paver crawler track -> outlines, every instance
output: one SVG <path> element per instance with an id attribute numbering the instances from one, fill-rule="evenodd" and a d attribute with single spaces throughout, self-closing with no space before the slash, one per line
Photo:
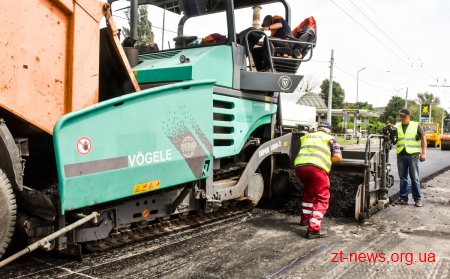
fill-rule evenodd
<path id="1" fill-rule="evenodd" d="M 99 252 L 104 251 L 127 244 L 143 240 L 148 240 L 175 232 L 199 226 L 216 221 L 243 214 L 255 208 L 246 200 L 243 201 L 233 201 L 228 203 L 224 206 L 213 212 L 204 214 L 200 213 L 196 213 L 189 215 L 179 215 L 175 216 L 169 220 L 162 220 L 144 225 L 132 224 L 135 227 L 119 230 L 110 234 L 107 238 L 100 240 L 89 242 L 85 244 L 85 248 L 89 251 L 94 252 Z"/>

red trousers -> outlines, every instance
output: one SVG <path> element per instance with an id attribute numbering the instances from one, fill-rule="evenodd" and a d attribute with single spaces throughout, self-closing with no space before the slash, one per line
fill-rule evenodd
<path id="1" fill-rule="evenodd" d="M 330 191 L 330 183 L 328 175 L 325 171 L 315 166 L 306 165 L 304 166 L 299 166 L 295 169 L 297 176 L 304 187 L 301 220 L 302 222 L 309 221 L 308 231 L 319 232 L 321 227 L 321 223 L 329 205 Z"/>

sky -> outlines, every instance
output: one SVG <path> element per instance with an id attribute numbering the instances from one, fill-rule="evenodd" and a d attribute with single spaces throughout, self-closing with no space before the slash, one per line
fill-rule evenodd
<path id="1" fill-rule="evenodd" d="M 403 1 L 381 0 L 303 0 L 299 1 L 288 1 L 292 9 L 293 22 L 298 22 L 311 15 L 315 17 L 318 27 L 318 40 L 312 61 L 301 67 L 300 74 L 312 75 L 320 80 L 329 77 L 329 62 L 332 48 L 334 51 L 335 63 L 333 79 L 341 84 L 346 93 L 346 102 L 356 102 L 357 71 L 364 68 L 359 75 L 358 101 L 366 101 L 377 107 L 385 105 L 394 94 L 404 98 L 408 87 L 408 99 L 417 99 L 417 93 L 430 92 L 440 97 L 443 108 L 450 109 L 450 87 L 433 87 L 429 85 L 449 86 L 450 82 L 450 24 L 450 0 L 433 0 L 423 1 L 413 0 Z"/>
<path id="2" fill-rule="evenodd" d="M 450 86 L 450 71 L 450 16 L 450 0 L 410 0 L 406 1 L 376 0 L 287 0 L 291 8 L 292 20 L 292 29 L 306 17 L 314 16 L 317 22 L 318 38 L 312 61 L 302 64 L 298 73 L 313 79 L 320 83 L 330 75 L 330 62 L 331 50 L 334 50 L 333 80 L 339 82 L 345 91 L 345 101 L 352 103 L 356 101 L 357 73 L 360 69 L 366 68 L 359 72 L 359 87 L 358 101 L 366 101 L 377 107 L 385 106 L 393 95 L 397 95 L 404 98 L 408 87 L 408 99 L 413 100 L 417 98 L 417 93 L 430 92 L 440 97 L 442 107 L 450 111 Z M 196 21 L 187 22 L 185 33 L 197 35 L 201 37 L 211 33 L 226 33 L 225 17 L 218 14 Z M 166 13 L 164 48 L 168 48 L 168 42 L 175 38 L 179 16 L 171 13 Z M 161 46 L 162 11 L 158 8 L 148 10 L 155 35 L 155 41 Z M 252 25 L 252 9 L 244 9 L 236 12 L 237 31 Z M 284 7 L 280 4 L 264 5 L 260 17 L 270 14 L 284 15 Z M 126 20 L 116 15 L 115 20 L 119 26 L 126 24 Z M 118 8 L 121 3 L 117 3 L 113 10 Z"/>

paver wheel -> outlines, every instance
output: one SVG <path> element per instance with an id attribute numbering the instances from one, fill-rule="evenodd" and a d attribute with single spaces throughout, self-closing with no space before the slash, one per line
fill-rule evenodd
<path id="1" fill-rule="evenodd" d="M 16 202 L 14 193 L 11 185 L 5 173 L 0 169 L 0 257 L 1 259 L 11 240 L 14 231 L 16 218 Z"/>

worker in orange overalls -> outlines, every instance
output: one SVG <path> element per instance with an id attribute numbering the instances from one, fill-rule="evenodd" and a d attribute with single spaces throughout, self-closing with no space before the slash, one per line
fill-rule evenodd
<path id="1" fill-rule="evenodd" d="M 292 30 L 292 35 L 301 42 L 311 43 L 316 44 L 317 40 L 317 28 L 316 21 L 312 15 L 301 22 L 297 27 Z M 313 46 L 305 44 L 303 45 L 295 45 L 294 50 L 294 54 L 297 58 L 301 58 L 305 57 L 308 52 Z"/>
<path id="2" fill-rule="evenodd" d="M 297 27 L 292 30 L 292 34 L 295 38 L 299 39 L 302 36 L 307 33 L 316 35 L 315 34 L 317 33 L 317 29 L 316 22 L 313 16 L 310 16 L 301 22 Z"/>
<path id="3" fill-rule="evenodd" d="M 330 183 L 328 175 L 331 169 L 331 163 L 338 163 L 342 160 L 342 156 L 340 148 L 335 138 L 331 135 L 331 125 L 328 123 L 320 123 L 317 132 L 309 133 L 301 137 L 301 143 L 300 150 L 294 162 L 296 173 L 304 188 L 302 204 L 301 225 L 308 226 L 306 238 L 311 239 L 318 238 L 322 238 L 326 236 L 326 232 L 321 229 L 321 223 L 328 208 L 330 195 Z"/>
<path id="4" fill-rule="evenodd" d="M 224 43 L 227 41 L 227 37 L 218 33 L 213 33 L 202 39 L 203 40 L 199 43 L 202 45 L 215 44 L 219 44 Z"/>

